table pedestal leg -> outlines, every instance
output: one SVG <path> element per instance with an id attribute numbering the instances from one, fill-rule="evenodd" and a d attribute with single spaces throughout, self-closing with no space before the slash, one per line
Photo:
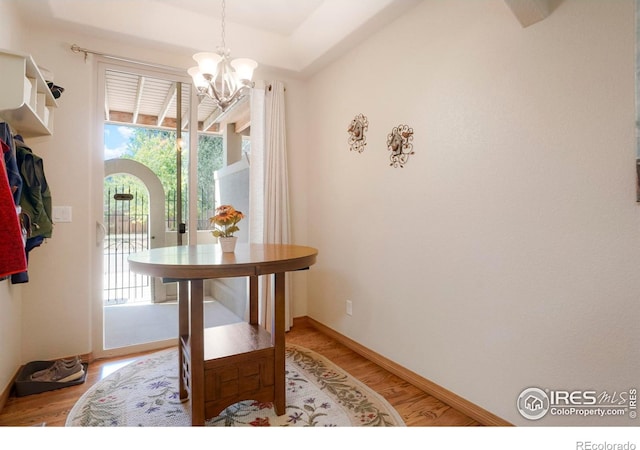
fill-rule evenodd
<path id="1" fill-rule="evenodd" d="M 185 386 L 185 378 L 188 373 L 188 367 L 185 367 L 185 354 L 183 345 L 188 345 L 189 333 L 189 281 L 178 282 L 178 316 L 179 358 L 178 362 L 179 366 L 179 397 L 182 402 L 187 401 L 189 396 L 187 386 Z"/>
<path id="2" fill-rule="evenodd" d="M 272 337 L 275 354 L 275 395 L 274 408 L 277 415 L 281 415 L 285 414 L 286 406 L 285 379 L 285 273 L 275 273 L 275 279 L 274 312 L 273 316 Z"/>
<path id="3" fill-rule="evenodd" d="M 258 315 L 259 287 L 259 280 L 258 276 L 249 276 L 249 324 L 254 325 L 258 325 L 259 321 Z"/>
<path id="4" fill-rule="evenodd" d="M 190 280 L 190 332 L 189 336 L 190 348 L 190 382 L 192 425 L 197 426 L 204 426 L 205 418 L 204 391 L 204 341 L 203 280 Z"/>

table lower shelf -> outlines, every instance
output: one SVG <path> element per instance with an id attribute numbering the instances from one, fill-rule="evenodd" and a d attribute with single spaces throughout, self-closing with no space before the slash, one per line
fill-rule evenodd
<path id="1" fill-rule="evenodd" d="M 275 402 L 275 349 L 272 345 L 270 333 L 258 326 L 245 323 L 237 323 L 204 330 L 204 402 L 206 419 L 214 417 L 227 407 L 240 401 L 249 400 L 264 402 Z M 181 340 L 184 358 L 182 362 L 184 380 L 189 380 L 189 371 L 193 366 L 190 360 L 190 349 L 185 336 Z"/>

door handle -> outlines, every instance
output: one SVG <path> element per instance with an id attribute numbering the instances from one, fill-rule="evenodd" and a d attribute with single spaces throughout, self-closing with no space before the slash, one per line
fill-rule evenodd
<path id="1" fill-rule="evenodd" d="M 102 222 L 96 221 L 96 246 L 99 247 L 103 242 L 107 234 L 107 231 Z"/>

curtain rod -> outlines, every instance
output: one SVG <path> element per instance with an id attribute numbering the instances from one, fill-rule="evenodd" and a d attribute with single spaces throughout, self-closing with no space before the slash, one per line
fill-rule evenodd
<path id="1" fill-rule="evenodd" d="M 86 63 L 86 61 L 89 53 L 90 54 L 103 57 L 120 61 L 133 63 L 147 66 L 171 71 L 180 73 L 187 72 L 184 70 L 179 68 L 153 63 L 148 62 L 120 56 L 109 54 L 104 53 L 82 48 L 76 44 L 72 44 L 70 48 L 74 53 L 84 53 L 84 59 Z"/>
<path id="2" fill-rule="evenodd" d="M 269 90 L 267 91 L 272 91 L 272 84 L 269 84 L 267 89 Z M 284 87 L 284 92 L 286 92 L 286 87 Z"/>

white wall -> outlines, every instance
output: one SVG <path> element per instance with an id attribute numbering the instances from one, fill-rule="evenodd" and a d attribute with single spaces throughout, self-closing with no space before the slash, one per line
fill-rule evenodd
<path id="1" fill-rule="evenodd" d="M 634 2 L 564 0 L 548 19 L 523 30 L 502 0 L 425 1 L 311 80 L 309 105 L 308 200 L 309 244 L 319 248 L 318 264 L 309 272 L 309 315 L 383 355 L 513 423 L 524 425 L 638 425 L 628 419 L 545 418 L 535 423 L 522 419 L 515 408 L 518 393 L 530 386 L 560 389 L 626 390 L 638 384 L 640 264 L 640 209 L 635 200 L 634 95 Z M 414 127 L 414 154 L 403 169 L 390 167 L 385 137 L 399 123 Z M 369 117 L 366 150 L 361 154 L 349 151 L 347 127 L 358 112 Z M 345 300 L 353 301 L 353 317 L 345 315 Z"/>
<path id="2" fill-rule="evenodd" d="M 0 392 L 4 391 L 18 370 L 20 363 L 22 324 L 22 285 L 12 285 L 10 280 L 0 281 L 0 359 Z M 0 2 L 0 15 L 3 19 L 3 24 L 0 28 L 0 48 L 19 50 L 16 46 L 22 32 L 15 19 L 17 15 L 14 11 L 12 3 Z"/>
<path id="3" fill-rule="evenodd" d="M 92 243 L 89 226 L 91 209 L 91 174 L 90 170 L 91 154 L 90 139 L 92 106 L 86 101 L 92 97 L 91 82 L 91 65 L 83 63 L 82 57 L 73 54 L 60 43 L 35 28 L 21 42 L 22 47 L 33 56 L 35 62 L 53 72 L 55 83 L 66 89 L 58 101 L 58 107 L 54 112 L 53 136 L 25 140 L 34 152 L 43 158 L 45 171 L 55 205 L 72 207 L 72 223 L 56 223 L 51 240 L 47 239 L 43 245 L 31 251 L 29 261 L 29 282 L 23 286 L 23 362 L 41 359 L 49 359 L 90 352 L 91 347 L 90 332 L 90 254 Z"/>

